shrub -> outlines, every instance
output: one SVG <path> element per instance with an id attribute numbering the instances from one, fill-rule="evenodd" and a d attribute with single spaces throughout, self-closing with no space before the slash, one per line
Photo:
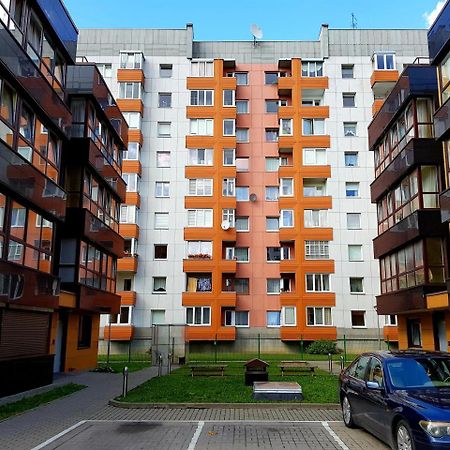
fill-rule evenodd
<path id="1" fill-rule="evenodd" d="M 338 353 L 338 349 L 336 347 L 336 343 L 332 341 L 324 340 L 319 340 L 311 343 L 308 347 L 306 351 L 310 354 L 336 354 Z"/>

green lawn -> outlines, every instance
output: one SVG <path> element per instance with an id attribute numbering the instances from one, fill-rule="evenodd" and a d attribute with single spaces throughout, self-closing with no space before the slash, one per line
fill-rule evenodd
<path id="1" fill-rule="evenodd" d="M 220 362 L 233 361 L 242 361 L 244 362 L 254 358 L 258 358 L 258 354 L 248 353 L 222 353 L 218 352 L 217 355 L 213 353 L 189 353 L 189 362 L 203 361 L 202 362 L 208 361 L 212 362 L 216 361 Z M 303 354 L 265 354 L 263 352 L 259 358 L 268 362 L 275 361 L 273 362 L 288 360 L 324 361 L 328 361 L 328 355 L 312 354 L 305 353 Z M 346 357 L 347 362 L 349 362 L 356 358 L 357 354 L 347 354 Z M 332 357 L 333 361 L 339 361 L 342 354 L 334 354 Z"/>
<path id="2" fill-rule="evenodd" d="M 244 386 L 244 369 L 241 363 L 229 363 L 224 377 L 205 377 L 201 376 L 191 377 L 189 367 L 185 366 L 172 372 L 170 375 L 151 379 L 129 392 L 126 398 L 120 400 L 129 402 L 172 403 L 242 403 L 257 402 L 252 399 L 252 386 Z M 337 377 L 319 370 L 316 376 L 306 375 L 281 377 L 279 368 L 274 364 L 269 369 L 269 381 L 297 381 L 302 387 L 306 403 L 338 403 Z"/>
<path id="3" fill-rule="evenodd" d="M 7 418 L 21 413 L 57 399 L 73 393 L 85 388 L 87 386 L 71 383 L 55 388 L 47 392 L 40 394 L 11 403 L 0 406 L 0 420 L 3 420 Z"/>
<path id="4" fill-rule="evenodd" d="M 145 362 L 133 361 L 129 362 L 125 361 L 110 361 L 109 366 L 111 368 L 113 373 L 122 373 L 125 366 L 128 367 L 129 372 L 133 372 L 138 371 L 151 366 L 150 362 Z M 107 366 L 106 362 L 100 362 L 99 360 L 96 371 L 103 371 L 102 369 L 106 368 Z"/>

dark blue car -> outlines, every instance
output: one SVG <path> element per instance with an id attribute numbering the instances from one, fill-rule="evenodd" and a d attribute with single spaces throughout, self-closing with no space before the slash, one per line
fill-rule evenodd
<path id="1" fill-rule="evenodd" d="M 407 450 L 432 449 L 450 449 L 450 353 L 409 351 L 388 352 L 366 352 L 360 356 L 347 368 L 342 371 L 340 377 L 340 399 L 344 422 L 347 427 L 360 426 L 379 438 L 395 449 Z"/>

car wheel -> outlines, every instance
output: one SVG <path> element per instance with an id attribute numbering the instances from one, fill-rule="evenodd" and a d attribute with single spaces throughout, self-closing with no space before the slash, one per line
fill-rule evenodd
<path id="1" fill-rule="evenodd" d="M 408 424 L 404 419 L 398 422 L 396 427 L 395 438 L 396 450 L 415 450 L 414 442 L 412 438 L 412 434 L 410 428 Z"/>
<path id="2" fill-rule="evenodd" d="M 342 412 L 343 420 L 345 425 L 350 428 L 354 428 L 355 426 L 353 419 L 352 409 L 349 401 L 347 396 L 345 395 L 343 396 L 341 407 L 342 405 Z"/>

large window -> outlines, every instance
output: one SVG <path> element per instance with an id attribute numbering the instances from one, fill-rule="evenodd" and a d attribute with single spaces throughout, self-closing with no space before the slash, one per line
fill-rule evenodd
<path id="1" fill-rule="evenodd" d="M 380 259 L 381 288 L 381 292 L 384 293 L 395 291 L 424 284 L 441 284 L 445 282 L 443 253 L 441 240 L 437 238 L 429 238 L 409 245 L 398 251 Z"/>
<path id="2" fill-rule="evenodd" d="M 127 192 L 138 192 L 139 190 L 139 186 L 140 178 L 138 174 L 134 173 L 124 173 L 123 172 L 122 177 L 125 182 L 127 186 L 126 188 Z"/>
<path id="3" fill-rule="evenodd" d="M 302 76 L 305 77 L 322 77 L 323 75 L 323 63 L 318 61 L 302 61 Z"/>
<path id="4" fill-rule="evenodd" d="M 138 112 L 123 112 L 123 115 L 130 129 L 140 129 L 141 127 L 141 114 Z"/>
<path id="5" fill-rule="evenodd" d="M 196 196 L 212 196 L 213 184 L 213 179 L 189 179 L 189 195 Z"/>
<path id="6" fill-rule="evenodd" d="M 189 165 L 195 166 L 196 165 L 200 165 L 211 166 L 213 163 L 213 149 L 189 149 Z"/>
<path id="7" fill-rule="evenodd" d="M 188 227 L 213 227 L 213 209 L 193 209 L 187 211 L 188 215 Z"/>
<path id="8" fill-rule="evenodd" d="M 193 90 L 189 92 L 191 93 L 190 97 L 190 105 L 195 106 L 212 106 L 213 104 L 213 91 L 211 90 Z"/>
<path id="9" fill-rule="evenodd" d="M 141 83 L 137 82 L 119 82 L 119 98 L 126 99 L 141 99 L 142 97 L 142 87 Z"/>
<path id="10" fill-rule="evenodd" d="M 323 241 L 305 240 L 305 259 L 329 259 L 329 241 Z"/>
<path id="11" fill-rule="evenodd" d="M 313 118 L 309 119 L 303 119 L 303 135 L 307 136 L 310 135 L 325 135 L 325 119 L 320 119 Z"/>
<path id="12" fill-rule="evenodd" d="M 244 311 L 224 310 L 224 326 L 249 327 L 249 311 Z"/>
<path id="13" fill-rule="evenodd" d="M 212 249 L 213 249 L 211 241 L 187 241 L 187 258 L 199 258 L 208 259 L 212 258 Z"/>
<path id="14" fill-rule="evenodd" d="M 207 326 L 211 324 L 211 307 L 202 307 L 199 306 L 195 307 L 186 307 L 186 324 L 193 326 Z"/>
<path id="15" fill-rule="evenodd" d="M 190 119 L 190 135 L 212 136 L 213 134 L 213 119 Z"/>
<path id="16" fill-rule="evenodd" d="M 318 274 L 312 273 L 314 274 L 306 274 L 306 292 L 330 292 L 330 279 L 329 281 L 330 275 L 328 274 L 324 274 L 320 273 Z"/>
<path id="17" fill-rule="evenodd" d="M 327 227 L 327 210 L 310 210 L 304 209 L 304 227 L 306 228 Z"/>
<path id="18" fill-rule="evenodd" d="M 306 307 L 307 323 L 308 326 L 332 326 L 332 322 L 331 307 Z"/>
<path id="19" fill-rule="evenodd" d="M 373 58 L 374 60 L 375 69 L 378 70 L 395 70 L 396 66 L 395 65 L 395 54 L 393 53 L 376 53 Z"/>
<path id="20" fill-rule="evenodd" d="M 325 149 L 309 148 L 304 148 L 303 151 L 303 165 L 326 165 L 327 163 L 327 158 L 326 151 Z"/>
<path id="21" fill-rule="evenodd" d="M 120 57 L 120 68 L 123 69 L 142 69 L 143 67 L 143 57 L 142 53 L 138 52 L 121 52 Z"/>
<path id="22" fill-rule="evenodd" d="M 193 77 L 213 77 L 214 75 L 214 62 L 212 61 L 191 61 L 191 74 L 189 74 Z"/>

